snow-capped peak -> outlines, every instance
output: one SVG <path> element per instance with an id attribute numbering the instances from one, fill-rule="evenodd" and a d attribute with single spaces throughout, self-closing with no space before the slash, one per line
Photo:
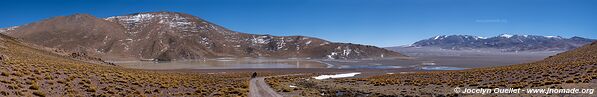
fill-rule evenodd
<path id="1" fill-rule="evenodd" d="M 445 35 L 439 35 L 437 36 L 436 36 L 432 39 L 435 40 L 442 39 L 446 37 Z"/>
<path id="2" fill-rule="evenodd" d="M 218 28 L 217 27 L 206 22 L 205 21 L 201 22 L 201 20 L 193 16 L 184 14 L 183 13 L 169 12 L 150 12 L 146 13 L 140 13 L 122 16 L 115 16 L 106 18 L 106 20 L 119 23 L 132 33 L 139 32 L 137 31 L 132 31 L 139 28 L 140 27 L 147 27 L 148 24 L 154 23 L 166 25 L 169 28 L 164 28 L 167 29 L 178 29 L 182 31 L 196 32 L 200 32 L 202 30 L 218 30 Z"/>
<path id="3" fill-rule="evenodd" d="M 550 38 L 558 38 L 558 39 L 563 37 L 557 36 L 545 36 L 543 37 Z"/>
<path id="4" fill-rule="evenodd" d="M 106 18 L 106 20 L 115 21 L 117 20 L 120 21 L 127 23 L 133 23 L 148 22 L 153 20 L 151 19 L 155 19 L 159 20 L 159 23 L 164 23 L 169 24 L 174 27 L 178 26 L 191 25 L 190 18 L 191 20 L 191 18 L 183 16 L 182 15 L 177 13 L 161 12 L 156 12 L 154 13 L 141 13 L 123 16 L 115 16 Z"/>
<path id="5" fill-rule="evenodd" d="M 442 40 L 448 38 L 456 38 L 454 37 L 469 39 L 479 40 L 480 39 L 488 39 L 485 37 L 476 36 L 468 35 L 448 35 L 450 36 L 444 35 L 440 35 L 430 38 L 430 40 Z"/>
<path id="6" fill-rule="evenodd" d="M 488 39 L 485 37 L 475 36 L 476 41 L 478 39 Z"/>
<path id="7" fill-rule="evenodd" d="M 500 35 L 499 36 L 499 37 L 510 38 L 514 35 L 506 34 L 502 34 Z"/>

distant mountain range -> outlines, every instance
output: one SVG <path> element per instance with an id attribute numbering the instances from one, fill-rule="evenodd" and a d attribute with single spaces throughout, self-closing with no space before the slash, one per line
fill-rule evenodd
<path id="1" fill-rule="evenodd" d="M 418 41 L 412 44 L 411 47 L 438 47 L 443 49 L 460 50 L 483 49 L 499 49 L 503 51 L 511 52 L 520 51 L 565 51 L 580 47 L 586 44 L 590 43 L 596 40 L 579 37 L 564 38 L 559 36 L 550 36 L 528 35 L 516 35 L 502 34 L 497 36 L 488 38 L 484 37 L 475 36 L 467 35 L 444 35 L 432 37 L 428 39 Z"/>
<path id="2" fill-rule="evenodd" d="M 209 58 L 234 57 L 258 57 L 281 58 L 347 59 L 394 57 L 402 57 L 402 54 L 373 46 L 345 43 L 336 43 L 317 38 L 302 36 L 279 36 L 250 34 L 233 31 L 188 14 L 173 12 L 149 12 L 147 13 L 139 13 L 121 16 L 116 16 L 105 18 L 99 18 L 86 14 L 78 14 L 67 16 L 60 16 L 20 26 L 2 29 L 0 31 L 5 34 L 36 44 L 48 47 L 62 49 L 97 56 L 111 60 L 151 60 L 155 59 L 160 60 L 191 60 Z"/>

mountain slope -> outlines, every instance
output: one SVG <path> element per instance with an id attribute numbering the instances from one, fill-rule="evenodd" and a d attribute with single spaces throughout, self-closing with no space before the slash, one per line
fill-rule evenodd
<path id="1" fill-rule="evenodd" d="M 91 55 L 98 55 L 111 60 L 129 60 L 148 59 L 171 60 L 188 60 L 208 58 L 229 57 L 259 57 L 282 58 L 317 58 L 344 59 L 372 58 L 389 57 L 401 57 L 404 55 L 381 48 L 370 46 L 340 43 L 336 43 L 312 37 L 298 36 L 283 36 L 261 35 L 243 33 L 232 31 L 199 18 L 184 13 L 168 12 L 151 12 L 149 13 L 140 13 L 122 16 L 109 17 L 105 19 L 100 19 L 89 15 L 81 14 L 69 16 L 57 17 L 42 21 L 18 27 L 12 30 L 6 30 L 7 34 L 27 41 L 49 47 L 53 47 L 87 53 Z"/>
<path id="2" fill-rule="evenodd" d="M 27 41 L 27 42 L 36 44 L 47 47 L 63 49 L 78 52 L 101 52 L 114 51 L 114 54 L 118 54 L 120 50 L 111 50 L 121 48 L 122 50 L 122 46 L 117 44 L 123 43 L 118 40 L 124 38 L 124 30 L 115 23 L 112 23 L 87 14 L 77 14 L 70 16 L 61 16 L 21 26 L 9 31 L 5 32 L 7 35 L 14 37 Z"/>
<path id="3" fill-rule="evenodd" d="M 526 35 L 513 35 L 503 34 L 498 36 L 487 38 L 475 36 L 465 35 L 453 35 L 445 36 L 447 35 L 438 36 L 413 43 L 412 46 L 417 47 L 437 47 L 445 49 L 461 50 L 480 49 L 499 49 L 505 51 L 564 51 L 576 48 L 594 41 L 595 40 L 579 37 L 565 38 L 557 36 L 548 36 Z"/>

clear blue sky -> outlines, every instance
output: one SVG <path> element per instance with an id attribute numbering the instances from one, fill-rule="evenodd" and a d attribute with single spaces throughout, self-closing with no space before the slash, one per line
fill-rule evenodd
<path id="1" fill-rule="evenodd" d="M 236 31 L 248 33 L 280 35 L 299 35 L 312 36 L 338 42 L 348 42 L 373 45 L 385 47 L 410 44 L 418 40 L 440 35 L 463 34 L 482 36 L 495 36 L 502 33 L 517 34 L 550 35 L 556 35 L 566 37 L 578 36 L 597 39 L 597 0 L 133 0 L 129 1 L 123 0 L 47 0 L 41 1 L 11 0 L 0 3 L 0 27 L 7 27 L 21 25 L 57 16 L 70 15 L 76 13 L 87 13 L 103 18 L 116 15 L 123 15 L 140 12 L 171 11 L 186 13 L 194 15 Z"/>

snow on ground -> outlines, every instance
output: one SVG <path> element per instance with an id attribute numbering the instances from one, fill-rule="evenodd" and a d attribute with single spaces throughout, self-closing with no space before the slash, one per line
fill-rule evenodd
<path id="1" fill-rule="evenodd" d="M 355 72 L 351 73 L 338 74 L 334 75 L 322 75 L 315 77 L 312 78 L 319 80 L 334 78 L 341 78 L 352 77 L 356 75 L 361 74 L 360 72 Z"/>
<path id="2" fill-rule="evenodd" d="M 290 85 L 288 86 L 292 88 L 294 88 L 298 86 Z"/>

